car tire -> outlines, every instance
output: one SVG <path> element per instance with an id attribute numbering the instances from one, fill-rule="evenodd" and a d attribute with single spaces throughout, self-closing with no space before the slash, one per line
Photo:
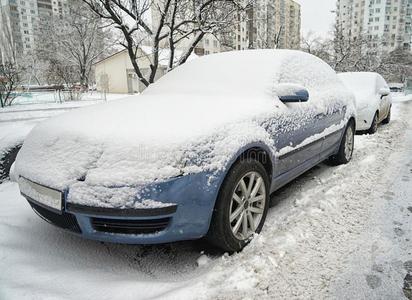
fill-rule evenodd
<path id="1" fill-rule="evenodd" d="M 2 157 L 0 157 L 0 183 L 9 178 L 9 175 L 11 167 L 15 160 L 20 149 L 22 145 L 18 145 L 11 148 L 4 152 Z"/>
<path id="2" fill-rule="evenodd" d="M 379 117 L 378 112 L 376 112 L 373 119 L 370 129 L 368 131 L 369 134 L 373 134 L 377 132 L 379 121 Z"/>
<path id="3" fill-rule="evenodd" d="M 269 192 L 270 186 L 269 177 L 265 169 L 261 163 L 252 159 L 239 160 L 230 170 L 226 176 L 220 190 L 214 210 L 209 230 L 206 237 L 209 242 L 218 247 L 231 253 L 239 251 L 253 238 L 254 233 L 260 233 L 265 221 L 269 205 Z"/>
<path id="4" fill-rule="evenodd" d="M 332 165 L 336 165 L 347 164 L 351 160 L 353 152 L 354 147 L 355 125 L 354 121 L 350 120 L 346 128 L 337 154 L 330 157 L 328 162 Z"/>
<path id="5" fill-rule="evenodd" d="M 391 120 L 391 108 L 390 108 L 387 116 L 382 122 L 382 124 L 389 124 Z"/>

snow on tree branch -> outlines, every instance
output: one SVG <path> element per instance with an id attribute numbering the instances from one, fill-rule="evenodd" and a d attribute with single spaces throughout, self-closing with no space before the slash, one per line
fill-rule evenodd
<path id="1" fill-rule="evenodd" d="M 206 34 L 212 34 L 216 35 L 223 32 L 234 25 L 239 15 L 244 12 L 250 5 L 251 1 L 241 0 L 110 0 L 82 0 L 97 16 L 112 23 L 121 34 L 123 40 L 120 44 L 126 48 L 135 72 L 142 83 L 147 86 L 154 82 L 159 66 L 160 49 L 167 49 L 169 52 L 167 65 L 169 70 L 181 64 L 185 63 Z M 148 73 L 143 72 L 142 67 L 138 59 L 139 54 L 137 50 L 143 46 L 151 48 L 149 55 L 150 69 Z M 176 55 L 176 49 L 180 49 L 178 58 Z"/>

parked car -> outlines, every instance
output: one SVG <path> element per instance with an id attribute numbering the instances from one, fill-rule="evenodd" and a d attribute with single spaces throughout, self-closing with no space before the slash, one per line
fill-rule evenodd
<path id="1" fill-rule="evenodd" d="M 369 72 L 351 72 L 338 74 L 338 76 L 347 87 L 355 93 L 357 112 L 356 131 L 366 131 L 371 134 L 376 133 L 379 123 L 387 124 L 390 122 L 391 116 L 392 99 L 389 87 L 384 78 L 377 73 Z"/>
<path id="2" fill-rule="evenodd" d="M 317 164 L 327 159 L 336 164 L 345 164 L 351 160 L 354 145 L 355 111 L 353 94 L 345 88 L 335 73 L 324 61 L 309 54 L 290 50 L 250 50 L 210 55 L 191 61 L 170 72 L 133 99 L 115 101 L 70 112 L 41 123 L 30 133 L 17 157 L 14 170 L 22 194 L 43 219 L 89 239 L 132 244 L 149 244 L 196 239 L 206 236 L 211 242 L 227 251 L 239 251 L 257 233 L 261 231 L 268 211 L 270 194 Z"/>
<path id="3" fill-rule="evenodd" d="M 393 93 L 403 93 L 404 89 L 404 84 L 402 83 L 388 83 L 389 89 L 390 87 L 390 92 Z"/>

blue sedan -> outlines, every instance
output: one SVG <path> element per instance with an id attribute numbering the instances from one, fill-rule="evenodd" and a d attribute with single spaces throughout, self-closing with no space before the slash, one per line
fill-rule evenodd
<path id="1" fill-rule="evenodd" d="M 121 100 L 80 109 L 50 119 L 38 125 L 28 136 L 16 160 L 14 171 L 21 192 L 36 213 L 46 221 L 89 239 L 111 242 L 135 244 L 151 244 L 205 238 L 226 251 L 239 251 L 262 229 L 268 211 L 270 194 L 322 161 L 327 160 L 334 164 L 346 164 L 351 160 L 354 144 L 355 118 L 354 96 L 339 80 L 336 74 L 325 62 L 309 54 L 290 50 L 251 50 L 217 54 L 196 59 L 170 72 L 133 99 Z"/>

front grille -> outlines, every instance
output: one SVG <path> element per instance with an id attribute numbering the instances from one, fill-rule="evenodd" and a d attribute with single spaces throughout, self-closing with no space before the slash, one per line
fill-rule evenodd
<path id="1" fill-rule="evenodd" d="M 170 221 L 170 218 L 151 219 L 143 220 L 134 220 L 116 219 L 94 218 L 92 220 L 92 226 L 96 231 L 112 233 L 129 234 L 151 234 L 159 232 L 165 229 L 168 225 Z"/>
<path id="2" fill-rule="evenodd" d="M 42 207 L 30 201 L 29 202 L 30 204 L 33 209 L 41 218 L 50 223 L 61 228 L 77 233 L 81 233 L 81 230 L 78 224 L 77 220 L 75 216 L 71 214 L 63 212 L 61 215 L 53 212 Z"/>

